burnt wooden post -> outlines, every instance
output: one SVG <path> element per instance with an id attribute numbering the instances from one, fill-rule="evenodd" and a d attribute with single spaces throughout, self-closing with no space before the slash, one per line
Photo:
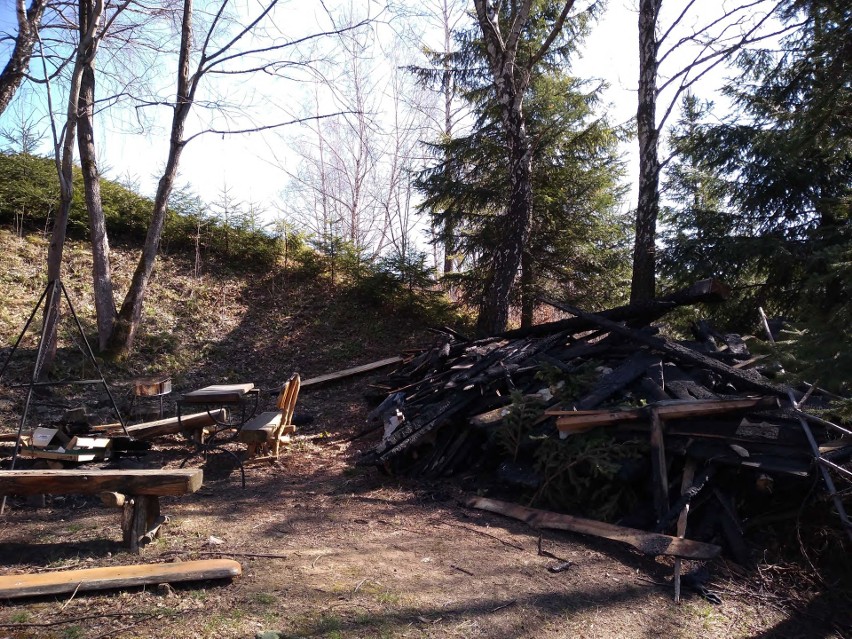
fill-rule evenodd
<path id="1" fill-rule="evenodd" d="M 687 458 L 683 473 L 681 487 L 681 496 L 685 495 L 692 486 L 694 479 L 696 466 L 695 461 L 691 458 Z M 681 579 L 682 562 L 681 558 L 675 558 L 673 579 L 674 589 L 674 599 L 675 603 L 680 603 Z M 676 534 L 678 538 L 684 538 L 686 530 L 689 507 L 689 501 L 683 507 L 678 518 Z"/>

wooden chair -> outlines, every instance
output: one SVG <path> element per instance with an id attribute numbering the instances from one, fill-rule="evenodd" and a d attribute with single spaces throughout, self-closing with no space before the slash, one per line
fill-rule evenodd
<path id="1" fill-rule="evenodd" d="M 295 430 L 292 419 L 301 384 L 299 373 L 294 373 L 284 384 L 276 400 L 276 410 L 264 412 L 250 420 L 242 427 L 239 437 L 240 441 L 247 444 L 248 448 L 247 457 L 257 459 L 278 459 L 280 452 L 281 444 L 289 442 L 289 437 Z M 255 457 L 260 453 L 267 453 L 264 458 Z"/>

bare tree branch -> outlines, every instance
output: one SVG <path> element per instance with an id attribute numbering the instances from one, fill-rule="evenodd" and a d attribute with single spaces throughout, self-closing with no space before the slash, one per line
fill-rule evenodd
<path id="1" fill-rule="evenodd" d="M 567 0 L 559 17 L 547 37 L 538 50 L 531 59 L 527 66 L 531 69 L 534 66 L 539 63 L 542 58 L 547 52 L 555 39 L 561 32 L 568 15 L 576 0 Z"/>
<path id="2" fill-rule="evenodd" d="M 342 111 L 334 113 L 302 117 L 283 122 L 240 129 L 219 129 L 211 128 L 205 129 L 185 138 L 183 142 L 186 144 L 198 137 L 205 134 L 234 135 L 252 133 L 284 127 L 302 123 L 336 117 L 343 115 L 351 115 L 356 113 L 351 111 Z"/>

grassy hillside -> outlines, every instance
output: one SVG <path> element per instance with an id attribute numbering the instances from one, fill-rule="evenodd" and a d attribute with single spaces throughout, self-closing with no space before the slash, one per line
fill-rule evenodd
<path id="1" fill-rule="evenodd" d="M 204 383 L 250 380 L 266 388 L 280 382 L 295 370 L 308 377 L 379 359 L 423 340 L 425 324 L 454 320 L 450 308 L 439 298 L 417 295 L 378 299 L 366 285 L 332 285 L 326 274 L 297 267 L 272 269 L 262 274 L 237 272 L 210 264 L 199 277 L 194 276 L 194 259 L 178 253 L 159 257 L 134 353 L 123 363 L 103 362 L 105 372 L 110 381 L 157 373 L 171 373 L 176 389 Z M 10 229 L 0 229 L 0 354 L 5 357 L 43 291 L 47 240 L 42 234 L 15 235 Z M 88 243 L 74 239 L 66 245 L 63 280 L 91 343 L 95 343 L 94 307 L 91 292 L 91 256 Z M 66 317 L 60 330 L 61 350 L 54 376 L 76 378 L 91 375 L 73 342 L 76 336 L 72 321 Z M 113 250 L 114 281 L 121 295 L 128 286 L 137 257 L 136 250 L 121 247 Z M 24 378 L 30 369 L 40 322 L 39 315 L 14 359 L 13 377 Z"/>

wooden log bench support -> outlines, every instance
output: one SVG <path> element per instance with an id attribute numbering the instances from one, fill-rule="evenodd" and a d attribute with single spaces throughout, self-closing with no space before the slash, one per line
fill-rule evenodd
<path id="1" fill-rule="evenodd" d="M 202 486 L 203 474 L 201 468 L 187 469 L 137 470 L 24 470 L 0 471 L 0 495 L 72 494 L 99 495 L 105 505 L 122 509 L 121 523 L 123 543 L 132 552 L 139 552 L 140 547 L 152 541 L 159 536 L 162 525 L 169 520 L 161 515 L 159 497 L 164 496 L 177 496 L 195 492 Z"/>
<path id="2" fill-rule="evenodd" d="M 295 432 L 295 427 L 291 424 L 282 424 L 284 414 L 280 411 L 268 411 L 256 416 L 244 425 L 240 434 L 240 441 L 248 445 L 248 457 L 253 457 L 262 446 L 273 444 L 277 432 L 279 437 L 287 436 Z"/>

